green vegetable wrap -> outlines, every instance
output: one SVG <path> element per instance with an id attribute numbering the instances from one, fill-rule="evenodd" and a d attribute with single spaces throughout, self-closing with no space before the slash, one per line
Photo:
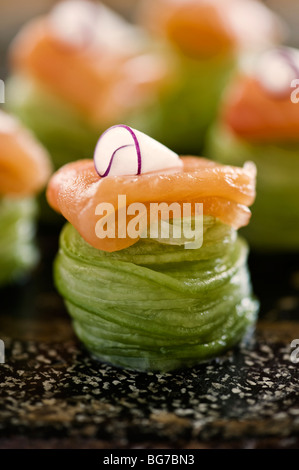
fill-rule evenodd
<path id="1" fill-rule="evenodd" d="M 94 248 L 83 239 L 72 225 L 67 224 L 61 233 L 60 250 L 55 263 L 54 274 L 57 287 L 63 297 L 74 324 L 77 335 L 94 357 L 116 365 L 142 371 L 157 370 L 163 372 L 200 363 L 222 353 L 239 341 L 254 323 L 257 315 L 258 303 L 253 297 L 246 263 L 248 250 L 245 241 L 238 237 L 235 230 L 212 217 L 204 216 L 204 243 L 200 249 L 187 250 L 182 246 L 160 243 L 155 240 L 143 239 L 132 246 L 119 252 L 109 253 Z"/>
<path id="2" fill-rule="evenodd" d="M 6 198 L 0 198 L 0 286 L 5 283 L 13 281 L 23 276 L 27 270 L 33 267 L 36 263 L 38 259 L 38 252 L 34 244 L 35 227 L 34 220 L 36 213 L 36 202 L 32 199 L 25 199 L 21 200 Z"/>
<path id="3" fill-rule="evenodd" d="M 206 154 L 225 164 L 238 166 L 249 160 L 254 161 L 257 166 L 257 198 L 252 210 L 253 214 L 251 224 L 242 231 L 252 246 L 260 250 L 298 251 L 299 247 L 299 188 L 298 184 L 299 164 L 299 147 L 297 143 L 282 144 L 251 143 L 235 136 L 229 131 L 220 126 L 215 126 L 211 132 L 208 141 Z"/>

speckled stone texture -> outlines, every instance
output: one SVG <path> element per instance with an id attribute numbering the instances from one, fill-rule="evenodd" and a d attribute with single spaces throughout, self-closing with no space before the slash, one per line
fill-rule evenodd
<path id="1" fill-rule="evenodd" d="M 6 348 L 6 363 L 0 366 L 0 448 L 60 448 L 133 448 L 172 447 L 193 448 L 257 448 L 262 447 L 285 448 L 299 448 L 299 364 L 290 362 L 291 341 L 299 337 L 299 280 L 299 256 L 271 257 L 255 256 L 251 260 L 255 289 L 262 302 L 261 319 L 252 337 L 226 356 L 194 368 L 169 374 L 137 373 L 122 370 L 94 361 L 75 339 L 61 300 L 52 287 L 50 265 L 56 243 L 48 246 L 47 238 L 42 247 L 48 255 L 31 281 L 22 286 L 1 290 L 2 301 L 0 309 L 0 338 L 4 339 Z"/>

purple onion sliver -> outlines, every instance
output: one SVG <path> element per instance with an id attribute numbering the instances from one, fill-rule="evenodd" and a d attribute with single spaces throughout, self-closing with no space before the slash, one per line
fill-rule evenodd
<path id="1" fill-rule="evenodd" d="M 142 162 L 140 146 L 137 137 L 133 131 L 129 126 L 123 125 L 114 125 L 106 130 L 100 137 L 95 148 L 94 155 L 94 163 L 95 169 L 97 173 L 100 177 L 106 177 L 109 175 L 115 155 L 120 150 L 127 147 L 133 146 L 133 144 L 130 144 L 122 146 L 116 149 L 113 153 L 111 157 L 107 168 L 105 172 L 102 175 L 98 170 L 96 164 L 95 157 L 97 150 L 99 144 L 102 138 L 106 133 L 115 128 L 122 127 L 129 131 L 129 132 L 133 138 L 134 143 L 137 155 L 137 175 L 140 175 L 142 170 Z"/>
<path id="2" fill-rule="evenodd" d="M 108 166 L 107 169 L 104 174 L 97 173 L 102 177 L 105 177 L 109 175 L 113 161 L 115 156 L 118 151 L 124 148 L 133 146 L 133 144 L 129 144 L 131 145 L 125 145 L 118 148 L 114 151 L 112 155 Z"/>
<path id="3" fill-rule="evenodd" d="M 137 154 L 138 164 L 137 175 L 140 175 L 142 170 L 142 163 L 140 146 L 138 141 L 137 137 L 133 131 L 129 126 L 123 125 L 118 126 L 121 127 L 122 127 L 128 130 L 132 136 L 135 144 Z"/>
<path id="4" fill-rule="evenodd" d="M 94 27 L 95 28 L 97 28 L 97 20 L 99 16 L 100 13 L 97 5 L 91 3 L 88 7 L 89 8 L 93 10 L 92 14 L 90 16 L 92 26 L 91 28 L 91 25 L 87 25 L 86 22 L 80 24 L 81 30 L 84 36 L 84 46 L 87 47 L 92 45 L 94 41 L 95 37 Z"/>
<path id="5" fill-rule="evenodd" d="M 299 78 L 299 68 L 296 63 L 289 51 L 288 48 L 281 47 L 276 49 L 275 48 L 275 53 L 282 58 L 285 62 L 294 73 L 295 77 Z M 270 89 L 269 88 L 266 84 L 265 85 L 263 79 L 258 80 L 262 86 L 267 93 L 271 96 L 279 100 L 282 99 L 284 100 L 288 95 L 289 93 L 289 86 L 285 85 L 284 88 L 279 91 L 275 91 Z"/>
<path id="6" fill-rule="evenodd" d="M 289 49 L 284 48 L 280 48 L 278 51 L 281 56 L 285 59 L 287 63 L 294 72 L 297 79 L 298 77 L 299 79 L 299 68 L 291 55 L 288 50 Z"/>

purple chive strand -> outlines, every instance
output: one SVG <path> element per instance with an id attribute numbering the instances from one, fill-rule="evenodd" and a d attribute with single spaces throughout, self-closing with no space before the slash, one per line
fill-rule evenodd
<path id="1" fill-rule="evenodd" d="M 106 177 L 109 175 L 115 155 L 120 150 L 127 147 L 133 146 L 133 144 L 131 144 L 125 145 L 120 147 L 114 151 L 111 157 L 107 168 L 105 172 L 102 175 L 98 170 L 96 164 L 95 157 L 98 146 L 101 140 L 106 133 L 115 128 L 122 127 L 129 131 L 133 139 L 137 155 L 137 175 L 140 175 L 142 170 L 142 162 L 140 146 L 137 137 L 133 131 L 129 126 L 123 125 L 114 125 L 106 130 L 100 137 L 97 144 L 95 148 L 94 157 L 94 163 L 95 169 L 97 173 L 100 177 Z"/>

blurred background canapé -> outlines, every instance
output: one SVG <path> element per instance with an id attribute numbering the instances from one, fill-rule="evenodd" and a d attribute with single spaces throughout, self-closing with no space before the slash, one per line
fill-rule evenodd
<path id="1" fill-rule="evenodd" d="M 5 52 L 5 48 L 16 33 L 25 22 L 37 15 L 47 12 L 54 4 L 59 3 L 59 0 L 0 0 L 0 69 L 0 73 L 4 74 Z M 132 18 L 135 8 L 139 1 L 140 0 L 105 0 L 101 3 L 105 3 L 121 13 L 128 18 Z"/>
<path id="2" fill-rule="evenodd" d="M 48 11 L 55 4 L 61 0 L 28 0 L 25 2 L 22 0 L 0 0 L 0 55 L 1 59 L 0 64 L 0 72 L 3 76 L 4 71 L 5 53 L 5 48 L 20 27 L 27 21 L 34 16 Z M 264 0 L 262 2 L 281 15 L 281 17 L 287 21 L 290 31 L 289 33 L 288 44 L 297 47 L 299 46 L 299 30 L 298 26 L 299 4 L 298 0 Z M 136 15 L 136 10 L 139 6 L 141 0 L 103 0 L 103 3 L 118 11 L 128 19 L 133 20 Z"/>

